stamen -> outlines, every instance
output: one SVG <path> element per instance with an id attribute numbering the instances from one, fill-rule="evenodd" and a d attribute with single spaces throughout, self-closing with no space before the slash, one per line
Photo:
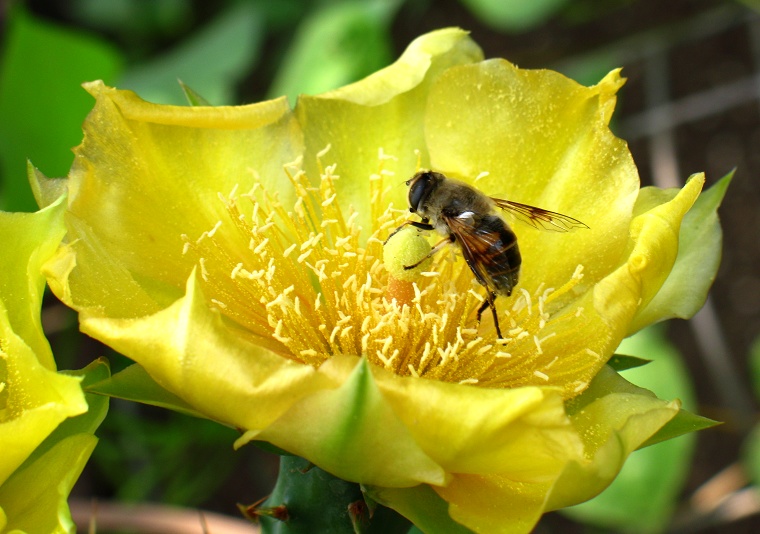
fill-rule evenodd
<path id="1" fill-rule="evenodd" d="M 323 158 L 331 149 L 331 144 L 328 143 L 327 146 L 317 153 L 316 157 L 319 159 Z"/>
<path id="2" fill-rule="evenodd" d="M 525 302 L 528 309 L 528 315 L 532 315 L 532 302 L 530 293 L 524 288 L 520 288 L 520 290 L 522 294 L 525 299 Z"/>
<path id="3" fill-rule="evenodd" d="M 545 381 L 549 381 L 549 376 L 541 371 L 535 370 L 533 373 L 533 375 Z"/>
<path id="4" fill-rule="evenodd" d="M 585 351 L 588 354 L 598 360 L 602 360 L 602 356 L 598 353 L 589 348 L 586 348 Z"/>
<path id="5" fill-rule="evenodd" d="M 201 257 L 200 259 L 199 257 L 199 264 L 201 268 L 201 276 L 204 281 L 208 281 L 208 271 L 206 267 L 206 262 L 205 258 Z"/>
<path id="6" fill-rule="evenodd" d="M 269 243 L 269 239 L 265 238 L 262 242 L 253 249 L 253 253 L 256 254 L 261 254 Z"/>
<path id="7" fill-rule="evenodd" d="M 222 220 L 219 220 L 214 226 L 211 230 L 206 233 L 206 236 L 210 238 L 214 236 L 219 228 L 220 228 L 222 224 Z"/>
<path id="8" fill-rule="evenodd" d="M 557 333 L 555 332 L 553 332 L 543 337 L 538 340 L 542 343 L 551 338 L 557 335 Z"/>
<path id="9" fill-rule="evenodd" d="M 478 325 L 476 312 L 486 298 L 460 254 L 436 254 L 420 276 L 408 284 L 408 298 L 388 290 L 392 283 L 383 262 L 384 238 L 409 218 L 408 210 L 395 208 L 384 200 L 385 178 L 396 176 L 395 157 L 378 148 L 378 167 L 366 175 L 372 198 L 368 238 L 363 237 L 356 210 L 343 213 L 335 186 L 337 165 L 321 165 L 330 148 L 330 144 L 318 154 L 319 181 L 305 173 L 300 158 L 282 167 L 297 196 L 291 212 L 261 186 L 255 169 L 250 171 L 254 181 L 248 193 L 240 195 L 236 184 L 228 195 L 217 195 L 227 214 L 195 239 L 181 234 L 184 255 L 193 254 L 192 261 L 197 262 L 205 294 L 217 311 L 242 327 L 254 340 L 281 355 L 316 367 L 335 354 L 361 354 L 373 363 L 400 375 L 487 387 L 514 387 L 526 384 L 556 384 L 545 371 L 555 366 L 557 376 L 566 376 L 560 360 L 548 347 L 547 341 L 558 334 L 553 321 L 569 321 L 582 316 L 582 308 L 564 314 L 571 290 L 580 282 L 583 267 L 579 264 L 569 281 L 555 291 L 541 283 L 530 291 L 520 286 L 512 298 L 502 297 L 495 302 L 507 337 L 497 339 L 489 318 Z M 589 348 L 586 353 L 597 360 L 603 357 Z M 243 197 L 247 200 L 247 211 L 241 207 Z M 572 387 L 588 387 L 580 382 Z M 475 180 L 489 175 L 483 172 Z"/>
<path id="10" fill-rule="evenodd" d="M 468 293 L 472 295 L 477 301 L 482 303 L 485 299 L 485 298 L 474 290 L 475 289 L 469 288 Z"/>
<path id="11" fill-rule="evenodd" d="M 537 352 L 539 355 L 543 354 L 543 353 L 540 341 L 537 335 L 534 335 L 533 338 L 537 351 Z"/>

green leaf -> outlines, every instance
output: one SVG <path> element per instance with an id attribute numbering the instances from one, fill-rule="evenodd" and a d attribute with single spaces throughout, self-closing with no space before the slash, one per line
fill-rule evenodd
<path id="1" fill-rule="evenodd" d="M 445 475 L 441 467 L 424 452 L 378 387 L 367 359 L 362 358 L 345 381 L 338 387 L 319 395 L 313 395 L 290 410 L 287 417 L 281 417 L 263 430 L 247 430 L 234 446 L 239 447 L 254 439 L 268 441 L 294 454 L 305 458 L 329 472 L 344 479 L 371 481 L 381 481 L 390 485 L 402 485 L 414 481 L 443 481 Z M 374 454 L 367 456 L 367 450 L 372 450 Z"/>
<path id="2" fill-rule="evenodd" d="M 192 106 L 209 106 L 211 105 L 206 99 L 183 82 L 182 80 L 177 80 L 188 102 Z"/>
<path id="3" fill-rule="evenodd" d="M 618 372 L 643 366 L 649 364 L 653 360 L 650 360 L 633 356 L 620 354 L 614 354 L 606 364 Z"/>
<path id="4" fill-rule="evenodd" d="M 390 62 L 392 49 L 388 33 L 388 28 L 391 18 L 400 4 L 399 0 L 370 0 L 325 3 L 302 23 L 269 90 L 270 98 L 287 95 L 292 103 L 299 94 L 318 94 L 348 84 L 372 73 Z"/>
<path id="5" fill-rule="evenodd" d="M 658 532 L 669 523 L 689 470 L 695 441 L 693 436 L 682 436 L 713 425 L 716 423 L 681 408 L 675 416 L 648 439 L 628 458 L 619 475 L 603 493 L 591 501 L 569 509 L 566 513 L 576 519 L 624 532 Z M 679 352 L 666 340 L 661 324 L 641 331 L 623 342 L 617 351 L 645 356 L 653 361 L 648 365 L 625 371 L 626 379 L 655 392 L 658 397 L 665 399 L 680 398 L 686 406 L 694 406 L 693 388 Z"/>
<path id="6" fill-rule="evenodd" d="M 720 205 L 733 176 L 733 171 L 702 193 L 683 219 L 679 236 L 679 249 L 675 264 L 664 284 L 655 296 L 635 317 L 630 332 L 634 332 L 652 323 L 671 318 L 690 318 L 703 306 L 720 264 L 722 244 L 722 232 L 717 214 L 717 210 Z"/>
<path id="7" fill-rule="evenodd" d="M 31 211 L 36 207 L 26 179 L 26 161 L 31 159 L 50 176 L 61 176 L 67 173 L 73 160 L 70 148 L 79 143 L 82 137 L 81 124 L 92 106 L 92 98 L 79 86 L 84 80 L 101 79 L 112 82 L 120 69 L 121 57 L 111 46 L 97 38 L 40 21 L 27 13 L 16 3 L 15 8 L 10 10 L 0 63 L 0 208 L 10 211 Z"/>
<path id="8" fill-rule="evenodd" d="M 83 388 L 86 392 L 95 393 L 165 408 L 196 417 L 205 418 L 188 404 L 156 383 L 143 367 L 138 364 L 134 364 L 105 380 L 87 385 Z"/>
<path id="9" fill-rule="evenodd" d="M 693 413 L 683 409 L 681 409 L 676 416 L 667 423 L 654 435 L 651 438 L 641 445 L 642 449 L 646 447 L 679 437 L 722 424 L 723 423 Z"/>
<path id="10" fill-rule="evenodd" d="M 526 31 L 542 23 L 554 14 L 565 4 L 568 0 L 532 0 L 528 2 L 523 0 L 463 0 L 463 2 L 484 24 L 506 32 L 519 32 Z"/>
<path id="11" fill-rule="evenodd" d="M 265 35 L 263 18 L 256 4 L 251 2 L 236 2 L 225 12 L 177 47 L 152 61 L 130 69 L 119 82 L 119 86 L 136 92 L 144 99 L 156 103 L 183 104 L 181 92 L 177 90 L 177 78 L 181 79 L 216 104 L 227 104 L 234 103 L 235 86 L 256 60 Z"/>

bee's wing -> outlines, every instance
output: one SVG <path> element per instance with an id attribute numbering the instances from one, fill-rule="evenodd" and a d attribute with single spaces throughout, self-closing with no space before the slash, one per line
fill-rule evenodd
<path id="1" fill-rule="evenodd" d="M 513 215 L 519 220 L 541 230 L 555 231 L 562 232 L 572 231 L 579 228 L 588 228 L 588 226 L 582 222 L 569 216 L 550 211 L 540 208 L 503 199 L 491 198 L 495 205 Z"/>
<path id="2" fill-rule="evenodd" d="M 471 219 L 454 216 L 443 215 L 444 220 L 459 244 L 466 262 L 481 285 L 485 286 L 490 293 L 499 292 L 499 288 L 493 278 L 491 272 L 487 269 L 487 265 L 491 265 L 494 261 L 494 247 L 498 245 L 501 238 L 497 233 L 481 231 L 472 223 Z"/>

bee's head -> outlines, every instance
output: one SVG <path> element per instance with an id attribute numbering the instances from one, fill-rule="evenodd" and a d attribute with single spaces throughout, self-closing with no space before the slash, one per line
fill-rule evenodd
<path id="1" fill-rule="evenodd" d="M 417 212 L 421 204 L 445 178 L 442 174 L 431 171 L 419 171 L 410 179 L 406 183 L 409 187 L 408 198 L 410 212 Z"/>

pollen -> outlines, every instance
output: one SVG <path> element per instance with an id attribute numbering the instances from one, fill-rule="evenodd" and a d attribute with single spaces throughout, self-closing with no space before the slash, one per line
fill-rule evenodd
<path id="1" fill-rule="evenodd" d="M 253 186 L 241 195 L 237 184 L 229 193 L 219 192 L 218 201 L 227 215 L 197 236 L 182 235 L 183 254 L 194 257 L 207 301 L 242 335 L 287 359 L 317 367 L 335 355 L 355 355 L 399 375 L 483 387 L 513 387 L 568 382 L 557 353 L 564 340 L 560 327 L 585 318 L 582 309 L 565 310 L 566 300 L 583 278 L 581 265 L 559 289 L 520 287 L 512 297 L 497 298 L 497 311 L 507 337 L 497 340 L 490 314 L 484 314 L 480 325 L 476 316 L 486 294 L 454 247 L 435 256 L 432 264 L 412 283 L 410 302 L 402 303 L 386 295 L 389 277 L 383 262 L 383 244 L 391 232 L 409 218 L 409 212 L 382 201 L 396 183 L 396 158 L 378 149 L 378 169 L 365 178 L 369 183 L 371 229 L 359 227 L 360 213 L 342 205 L 336 186 L 338 166 L 322 164 L 329 155 L 329 145 L 317 155 L 318 174 L 311 175 L 303 170 L 300 158 L 282 169 L 297 196 L 287 205 L 262 185 L 255 170 L 240 180 Z M 589 347 L 587 354 L 596 360 L 602 356 Z"/>

